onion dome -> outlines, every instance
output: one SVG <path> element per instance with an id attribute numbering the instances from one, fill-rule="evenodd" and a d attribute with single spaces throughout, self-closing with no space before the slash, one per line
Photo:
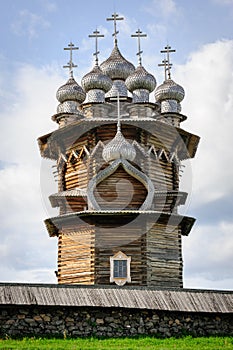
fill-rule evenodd
<path id="1" fill-rule="evenodd" d="M 132 92 L 135 90 L 140 89 L 145 89 L 151 92 L 155 89 L 156 85 L 156 81 L 154 77 L 154 76 L 147 72 L 143 66 L 138 66 L 134 72 L 126 79 L 126 85 L 129 91 Z"/>
<path id="2" fill-rule="evenodd" d="M 76 101 L 79 103 L 80 103 L 84 102 L 86 95 L 82 88 L 80 87 L 73 77 L 70 77 L 68 81 L 57 90 L 57 95 L 56 93 L 57 100 L 61 103 L 65 102 L 66 101 Z"/>
<path id="3" fill-rule="evenodd" d="M 168 112 L 172 112 L 179 113 L 180 111 L 180 102 L 184 99 L 185 93 L 184 89 L 179 85 L 176 83 L 171 79 L 166 79 L 164 83 L 157 87 L 155 91 L 155 98 L 157 102 L 161 102 L 161 112 L 163 113 Z"/>
<path id="4" fill-rule="evenodd" d="M 68 81 L 57 90 L 57 94 L 56 95 L 57 99 L 60 103 L 57 108 L 57 113 L 75 113 L 79 114 L 79 107 L 81 103 L 85 100 L 86 94 L 83 90 L 78 84 L 73 77 L 74 76 L 71 76 Z"/>
<path id="5" fill-rule="evenodd" d="M 87 96 L 88 102 L 104 102 L 105 100 L 105 93 L 109 91 L 111 89 L 112 85 L 112 81 L 108 76 L 104 74 L 98 65 L 95 65 L 93 69 L 83 77 L 81 82 L 82 84 L 83 89 L 87 92 Z"/>
<path id="6" fill-rule="evenodd" d="M 155 77 L 151 74 L 147 72 L 143 66 L 139 65 L 133 73 L 129 75 L 125 82 L 126 85 L 129 91 L 133 93 L 133 102 L 148 102 L 149 100 L 149 93 L 153 91 L 155 89 L 156 85 L 156 81 Z"/>
<path id="7" fill-rule="evenodd" d="M 125 80 L 135 69 L 134 65 L 125 59 L 120 52 L 118 47 L 116 43 L 114 47 L 114 48 L 109 58 L 103 62 L 100 66 L 104 74 L 108 75 L 113 81 L 113 85 L 111 89 L 106 95 L 106 97 L 114 97 L 118 95 L 119 93 L 119 96 L 126 96 L 126 98 L 128 94 L 127 89 L 125 85 Z"/>
<path id="8" fill-rule="evenodd" d="M 104 147 L 102 155 L 103 159 L 107 162 L 113 161 L 117 159 L 124 159 L 129 161 L 133 161 L 136 155 L 136 152 L 134 148 L 124 137 L 119 129 L 118 130 L 114 138 Z"/>
<path id="9" fill-rule="evenodd" d="M 157 101 L 170 100 L 176 100 L 177 102 L 181 102 L 183 99 L 185 95 L 184 89 L 179 85 L 172 80 L 171 79 L 167 79 L 169 80 L 164 81 L 164 83 L 159 86 L 158 87 L 155 92 L 155 97 Z"/>
<path id="10" fill-rule="evenodd" d="M 118 79 L 121 80 L 125 80 L 135 69 L 134 65 L 125 59 L 120 52 L 118 47 L 119 46 L 115 45 L 110 57 L 101 64 L 100 67 L 104 73 L 105 74 L 109 76 L 112 80 Z"/>

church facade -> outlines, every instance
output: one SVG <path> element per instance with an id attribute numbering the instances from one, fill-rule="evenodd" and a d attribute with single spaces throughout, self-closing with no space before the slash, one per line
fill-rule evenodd
<path id="1" fill-rule="evenodd" d="M 182 161 L 195 156 L 199 138 L 179 127 L 186 118 L 181 112 L 181 103 L 185 94 L 183 88 L 171 79 L 170 53 L 175 51 L 168 46 L 161 52 L 165 54 L 162 64 L 165 74 L 164 82 L 157 86 L 155 77 L 146 70 L 142 64 L 141 38 L 145 36 L 139 29 L 131 36 L 138 38 L 138 63 L 137 68 L 121 54 L 118 43 L 116 25 L 121 18 L 115 13 L 108 19 L 114 22 L 114 45 L 110 56 L 100 64 L 98 58 L 98 38 L 102 36 L 97 30 L 91 35 L 95 40 L 95 64 L 92 70 L 83 77 L 80 85 L 75 81 L 73 71 L 74 65 L 72 55 L 75 48 L 73 44 L 69 43 L 70 60 L 67 66 L 70 74 L 68 81 L 57 90 L 57 98 L 59 102 L 56 113 L 52 118 L 58 125 L 57 130 L 38 139 L 42 157 L 56 160 L 58 183 L 58 191 L 49 197 L 52 207 L 59 207 L 59 215 L 45 220 L 49 236 L 58 238 L 58 266 L 57 273 L 58 283 L 65 284 L 147 286 L 173 288 L 183 288 L 182 235 L 188 235 L 195 219 L 179 214 L 179 206 L 185 203 L 188 194 L 179 190 L 179 181 Z M 154 103 L 149 97 L 154 92 Z"/>

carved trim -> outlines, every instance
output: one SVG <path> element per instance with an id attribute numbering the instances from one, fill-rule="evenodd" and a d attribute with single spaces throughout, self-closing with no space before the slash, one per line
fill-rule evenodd
<path id="1" fill-rule="evenodd" d="M 143 184 L 147 190 L 147 196 L 144 202 L 138 210 L 149 210 L 151 209 L 154 196 L 155 189 L 153 184 L 149 177 L 142 172 L 137 169 L 133 166 L 126 160 L 122 159 L 117 159 L 108 166 L 108 167 L 101 171 L 95 176 L 90 181 L 88 185 L 87 191 L 88 205 L 89 210 L 95 209 L 93 210 L 101 210 L 101 209 L 94 196 L 94 191 L 97 185 L 116 171 L 120 164 L 128 174 L 135 178 Z"/>
<path id="2" fill-rule="evenodd" d="M 110 257 L 110 282 L 115 282 L 117 285 L 122 286 L 127 282 L 131 283 L 130 269 L 131 257 L 129 257 L 122 252 L 120 250 L 119 252 L 114 255 L 115 256 Z M 127 275 L 124 279 L 124 277 L 117 278 L 119 277 L 114 277 L 114 261 L 116 261 L 117 260 L 126 261 L 127 263 Z"/>

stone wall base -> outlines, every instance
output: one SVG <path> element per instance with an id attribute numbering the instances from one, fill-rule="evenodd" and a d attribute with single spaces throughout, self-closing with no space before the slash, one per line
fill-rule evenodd
<path id="1" fill-rule="evenodd" d="M 86 337 L 90 336 L 103 337 L 116 337 L 144 335 L 151 335 L 159 337 L 182 336 L 186 335 L 199 336 L 233 336 L 233 319 L 232 314 L 202 313 L 192 313 L 165 311 L 146 310 L 115 308 L 75 307 L 69 307 L 55 306 L 51 307 L 39 306 L 17 306 L 0 306 L 0 336 L 16 338 L 28 336 L 43 337 Z"/>

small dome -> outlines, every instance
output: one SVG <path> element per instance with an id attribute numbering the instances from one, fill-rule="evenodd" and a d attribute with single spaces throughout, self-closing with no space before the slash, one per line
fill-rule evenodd
<path id="1" fill-rule="evenodd" d="M 104 147 L 102 155 L 104 160 L 108 162 L 118 159 L 122 159 L 121 158 L 126 160 L 133 161 L 136 155 L 136 152 L 133 146 L 125 139 L 120 130 L 118 130 L 114 138 Z"/>
<path id="2" fill-rule="evenodd" d="M 126 85 L 129 91 L 132 92 L 138 89 L 143 89 L 147 90 L 151 92 L 155 89 L 156 85 L 156 80 L 153 75 L 152 75 L 146 71 L 144 67 L 140 65 L 136 69 L 133 73 L 129 75 L 125 82 Z"/>
<path id="3" fill-rule="evenodd" d="M 164 83 L 157 87 L 157 88 L 155 91 L 155 100 L 159 102 L 165 100 L 174 100 L 178 102 L 180 102 L 184 99 L 185 93 L 184 89 L 179 85 L 172 80 L 170 79 L 166 80 L 165 79 Z"/>
<path id="4" fill-rule="evenodd" d="M 100 66 L 104 74 L 108 75 L 112 80 L 116 79 L 125 80 L 130 74 L 134 72 L 135 68 L 134 65 L 125 59 L 120 52 L 117 45 L 116 44 L 109 58 L 103 62 Z"/>
<path id="5" fill-rule="evenodd" d="M 111 89 L 112 85 L 112 80 L 105 74 L 103 74 L 102 70 L 96 65 L 92 70 L 83 77 L 81 82 L 82 84 L 83 89 L 87 92 L 90 90 L 95 89 L 99 89 L 105 91 L 103 92 L 107 92 Z"/>
<path id="6" fill-rule="evenodd" d="M 80 103 L 82 103 L 85 99 L 86 95 L 82 88 L 80 87 L 73 77 L 70 77 L 68 81 L 57 90 L 57 95 L 56 93 L 57 100 L 61 103 L 65 102 L 66 101 L 76 101 Z"/>

